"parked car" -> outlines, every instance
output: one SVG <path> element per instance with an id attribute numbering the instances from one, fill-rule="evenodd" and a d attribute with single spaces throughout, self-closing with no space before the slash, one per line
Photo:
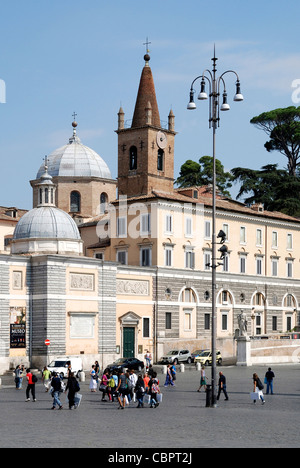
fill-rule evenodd
<path id="1" fill-rule="evenodd" d="M 203 365 L 207 366 L 212 364 L 212 352 L 209 350 L 204 350 L 199 356 L 195 358 L 195 363 L 199 363 Z M 218 349 L 216 352 L 216 361 L 218 366 L 222 365 L 222 356 L 220 351 Z"/>
<path id="2" fill-rule="evenodd" d="M 181 362 L 186 362 L 190 364 L 192 362 L 192 358 L 191 354 L 189 350 L 171 350 L 173 351 L 169 351 L 166 355 L 161 358 L 161 363 L 173 364 L 177 364 Z"/>
<path id="3" fill-rule="evenodd" d="M 119 359 L 113 363 L 107 366 L 107 369 L 111 372 L 115 370 L 128 369 L 133 369 L 139 371 L 140 371 L 145 368 L 144 367 L 144 362 L 139 360 L 136 358 L 121 358 Z"/>
<path id="4" fill-rule="evenodd" d="M 49 371 L 52 372 L 57 372 L 62 378 L 67 377 L 68 367 L 70 363 L 71 365 L 71 369 L 74 373 L 76 377 L 79 377 L 79 373 L 83 370 L 82 360 L 79 358 L 61 358 L 63 359 L 58 359 L 53 361 L 47 366 Z"/>
<path id="5" fill-rule="evenodd" d="M 203 350 L 197 350 L 191 353 L 192 358 L 192 362 L 195 362 L 195 359 L 201 354 Z"/>

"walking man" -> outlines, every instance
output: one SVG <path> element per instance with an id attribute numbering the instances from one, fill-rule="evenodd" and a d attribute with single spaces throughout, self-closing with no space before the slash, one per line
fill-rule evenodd
<path id="1" fill-rule="evenodd" d="M 36 402 L 35 387 L 36 379 L 31 372 L 31 370 L 29 369 L 27 369 L 27 375 L 26 373 L 27 382 L 26 397 L 26 401 L 29 402 L 30 400 L 30 391 L 34 402 Z"/>
<path id="2" fill-rule="evenodd" d="M 219 400 L 222 390 L 225 396 L 225 401 L 227 401 L 229 400 L 226 388 L 227 388 L 226 382 L 226 378 L 221 371 L 220 373 L 219 371 L 219 389 L 217 397 L 217 400 Z"/>
<path id="3" fill-rule="evenodd" d="M 53 378 L 52 379 L 51 384 L 53 389 L 52 393 L 53 399 L 53 404 L 52 409 L 53 411 L 56 407 L 57 404 L 60 410 L 64 408 L 63 407 L 62 405 L 59 397 L 62 392 L 62 389 L 61 380 L 57 373 L 55 373 Z"/>

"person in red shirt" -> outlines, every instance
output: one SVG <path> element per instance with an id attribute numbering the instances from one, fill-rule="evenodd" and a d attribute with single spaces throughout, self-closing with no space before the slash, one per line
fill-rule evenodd
<path id="1" fill-rule="evenodd" d="M 36 401 L 35 388 L 35 382 L 33 382 L 32 377 L 33 379 L 33 374 L 32 374 L 30 369 L 27 369 L 27 373 L 26 376 L 28 384 L 27 386 L 26 393 L 26 401 L 29 402 L 30 400 L 30 391 L 32 395 L 32 397 L 34 402 Z"/>

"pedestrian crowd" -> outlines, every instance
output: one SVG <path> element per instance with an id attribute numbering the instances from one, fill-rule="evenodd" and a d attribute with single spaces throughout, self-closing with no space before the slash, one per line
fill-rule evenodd
<path id="1" fill-rule="evenodd" d="M 95 365 L 93 365 L 90 374 L 90 381 L 89 388 L 91 392 L 96 392 L 97 388 L 102 394 L 101 402 L 112 402 L 116 401 L 119 403 L 118 408 L 124 410 L 127 405 L 137 402 L 137 408 L 143 408 L 145 403 L 149 404 L 151 408 L 157 408 L 162 399 L 162 395 L 160 389 L 157 374 L 149 363 L 148 372 L 136 374 L 134 369 L 118 369 L 110 371 L 107 367 L 100 378 L 100 368 L 97 373 Z"/>
<path id="2" fill-rule="evenodd" d="M 266 394 L 268 395 L 269 393 L 274 394 L 273 387 L 273 383 L 275 375 L 271 368 L 269 368 L 265 375 L 264 384 L 262 382 L 257 373 L 253 373 L 253 391 L 249 393 L 255 405 L 257 400 L 261 400 L 263 406 L 265 402 L 263 391 L 267 384 L 267 389 Z M 219 372 L 218 390 L 217 399 L 219 401 L 222 391 L 225 397 L 225 401 L 228 401 L 229 399 L 227 391 L 227 383 L 226 378 L 223 372 Z M 200 381 L 200 385 L 197 392 L 201 392 L 201 388 L 204 387 L 205 392 L 207 389 L 207 382 L 205 372 L 205 368 L 203 365 L 201 369 Z"/>
<path id="3" fill-rule="evenodd" d="M 160 383 L 156 373 L 148 359 L 145 373 L 137 375 L 133 369 L 116 369 L 111 371 L 107 367 L 101 375 L 100 368 L 98 361 L 91 367 L 89 388 L 91 392 L 101 391 L 102 395 L 101 402 L 118 402 L 118 409 L 124 410 L 127 405 L 137 402 L 137 408 L 143 408 L 145 404 L 149 404 L 150 408 L 157 408 L 162 400 L 162 394 L 160 388 Z M 82 396 L 79 394 L 80 386 L 69 364 L 67 372 L 67 382 L 65 386 L 62 376 L 54 372 L 52 374 L 46 366 L 42 373 L 42 379 L 46 392 L 51 394 L 53 399 L 52 410 L 56 408 L 63 409 L 61 398 L 62 393 L 67 393 L 66 400 L 70 409 L 76 409 L 80 404 Z M 273 384 L 275 375 L 271 368 L 267 370 L 263 384 L 257 373 L 253 373 L 253 390 L 250 394 L 254 404 L 260 400 L 262 404 L 266 404 L 263 391 L 266 384 L 267 388 L 266 394 L 274 394 Z M 30 369 L 25 370 L 24 365 L 18 365 L 15 371 L 15 382 L 17 391 L 21 389 L 25 377 L 27 382 L 26 395 L 26 401 L 30 402 L 30 393 L 34 403 L 36 399 L 35 386 L 37 382 L 37 377 L 32 373 Z M 164 387 L 175 387 L 176 375 L 176 366 L 168 363 Z M 229 401 L 226 378 L 223 372 L 219 372 L 218 391 L 217 400 L 219 400 L 222 392 L 225 397 L 225 401 Z M 201 389 L 207 390 L 207 382 L 204 365 L 201 367 L 200 385 L 197 391 L 201 393 Z"/>

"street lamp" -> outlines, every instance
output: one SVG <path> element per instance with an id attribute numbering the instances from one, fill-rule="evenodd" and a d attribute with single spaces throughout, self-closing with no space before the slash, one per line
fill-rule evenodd
<path id="1" fill-rule="evenodd" d="M 218 77 L 216 75 L 217 70 L 216 65 L 217 60 L 214 48 L 214 56 L 212 59 L 213 64 L 212 71 L 205 69 L 203 74 L 194 79 L 191 86 L 190 93 L 190 100 L 187 107 L 188 111 L 196 109 L 196 105 L 194 101 L 195 90 L 194 85 L 197 80 L 201 78 L 201 85 L 200 92 L 198 96 L 198 100 L 205 100 L 209 99 L 209 128 L 213 128 L 213 192 L 212 196 L 213 200 L 212 219 L 212 262 L 210 266 L 212 269 L 212 342 L 211 346 L 212 356 L 212 393 L 211 406 L 216 407 L 217 400 L 216 395 L 217 372 L 216 365 L 216 345 L 217 327 L 216 304 L 216 268 L 221 264 L 216 257 L 216 164 L 216 137 L 216 130 L 219 126 L 220 118 L 220 111 L 229 111 L 230 107 L 227 101 L 227 94 L 224 76 L 229 73 L 233 73 L 236 77 L 236 92 L 233 101 L 238 102 L 243 101 L 243 96 L 241 92 L 240 82 L 238 74 L 232 70 L 227 70 Z M 227 253 L 227 249 L 224 245 L 221 249 L 221 261 Z M 220 230 L 218 237 L 221 237 L 221 245 L 225 240 L 223 234 Z M 220 91 L 221 85 L 223 90 L 222 97 L 222 103 L 220 106 Z M 209 97 L 206 92 L 206 81 L 209 85 Z"/>

